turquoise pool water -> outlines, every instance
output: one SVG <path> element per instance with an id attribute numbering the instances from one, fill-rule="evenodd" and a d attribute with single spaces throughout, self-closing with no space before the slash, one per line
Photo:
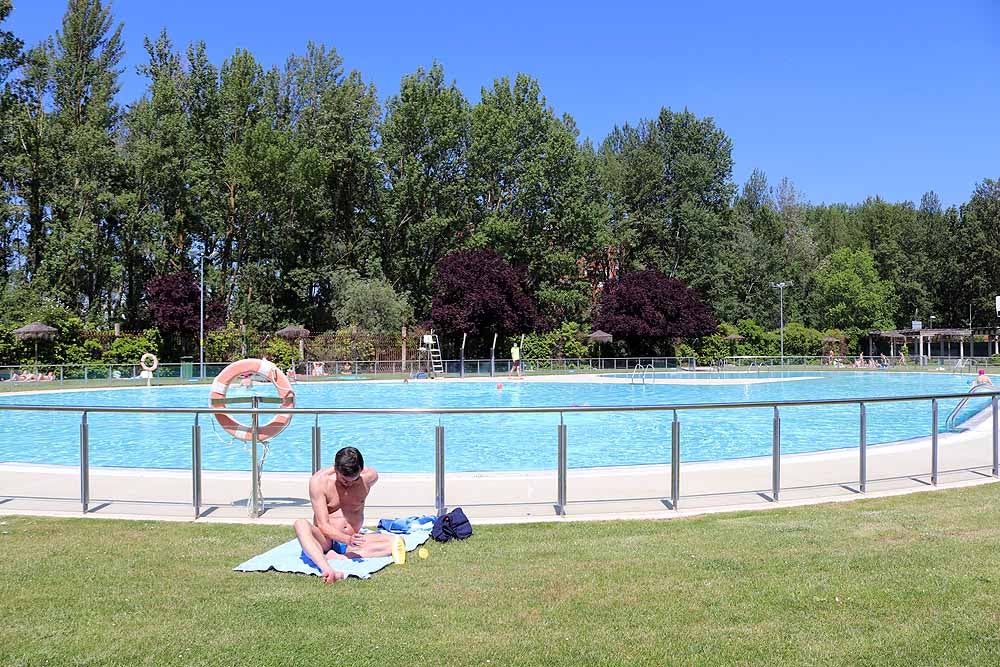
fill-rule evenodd
<path id="1" fill-rule="evenodd" d="M 517 382 L 501 378 L 488 382 L 335 382 L 297 385 L 298 407 L 508 407 L 598 405 L 621 406 L 915 395 L 967 391 L 971 377 L 941 373 L 899 374 L 888 372 L 697 374 L 659 374 L 656 383 L 639 384 L 596 382 Z M 382 416 L 321 416 L 324 463 L 345 444 L 359 447 L 370 464 L 385 472 L 428 472 L 434 467 L 434 426 L 444 425 L 448 471 L 479 471 L 552 469 L 556 464 L 558 414 L 510 415 Z M 566 413 L 569 466 L 582 467 L 667 463 L 670 455 L 670 412 Z M 90 414 L 90 457 L 91 465 L 190 469 L 191 416 Z M 707 461 L 771 454 L 771 409 L 681 411 L 683 461 Z M 79 414 L 0 411 L 0 461 L 79 465 Z M 782 449 L 786 454 L 858 446 L 858 407 L 850 405 L 784 408 L 782 412 Z M 0 397 L 5 404 L 173 407 L 207 405 L 208 388 L 202 385 Z M 876 444 L 929 435 L 931 427 L 930 402 L 868 405 L 868 443 Z M 265 468 L 271 471 L 307 471 L 310 465 L 312 417 L 299 416 L 271 444 Z M 233 440 L 210 418 L 202 418 L 203 468 L 209 470 L 249 470 L 249 457 L 244 444 Z M 988 399 L 977 399 L 962 412 L 963 420 L 986 405 Z M 957 400 L 940 402 L 940 428 Z M 697 384 L 706 379 L 727 379 L 735 384 Z M 751 384 L 762 377 L 784 381 Z M 663 378 L 689 381 L 669 385 Z"/>

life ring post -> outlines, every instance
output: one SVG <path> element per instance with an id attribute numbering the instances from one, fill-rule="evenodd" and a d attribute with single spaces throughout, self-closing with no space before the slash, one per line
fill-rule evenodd
<path id="1" fill-rule="evenodd" d="M 146 353 L 141 356 L 139 363 L 142 370 L 141 371 L 140 376 L 146 379 L 146 383 L 147 387 L 151 385 L 151 381 L 159 365 L 157 356 L 151 353 Z"/>

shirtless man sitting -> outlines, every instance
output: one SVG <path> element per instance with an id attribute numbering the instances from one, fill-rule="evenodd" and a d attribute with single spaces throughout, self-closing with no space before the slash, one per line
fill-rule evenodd
<path id="1" fill-rule="evenodd" d="M 328 560 L 344 560 L 352 558 L 385 556 L 390 554 L 394 536 L 374 533 L 362 533 L 365 501 L 371 487 L 378 479 L 377 470 L 365 466 L 362 454 L 355 447 L 344 447 L 335 454 L 334 465 L 317 471 L 310 479 L 309 492 L 314 514 L 312 524 L 303 518 L 295 521 L 294 528 L 303 550 L 319 568 L 324 582 L 330 584 L 346 576 L 330 568 Z"/>

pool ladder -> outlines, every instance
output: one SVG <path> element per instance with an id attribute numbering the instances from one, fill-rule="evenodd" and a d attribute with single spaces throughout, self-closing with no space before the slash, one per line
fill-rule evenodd
<path id="1" fill-rule="evenodd" d="M 634 384 L 637 375 L 639 375 L 639 379 L 641 380 L 642 384 L 646 384 L 646 376 L 647 370 L 653 370 L 654 368 L 652 363 L 644 367 L 641 363 L 637 363 L 633 370 L 630 380 L 630 384 Z M 655 371 L 650 377 L 650 384 L 655 383 Z M 641 369 L 641 375 L 638 374 Z"/>
<path id="2" fill-rule="evenodd" d="M 965 406 L 972 396 L 970 396 L 980 390 L 987 391 L 996 391 L 997 387 L 990 385 L 984 385 L 980 384 L 972 387 L 969 391 L 969 396 L 962 399 L 949 415 L 946 421 L 946 430 L 950 431 L 955 428 L 955 423 L 960 412 Z"/>

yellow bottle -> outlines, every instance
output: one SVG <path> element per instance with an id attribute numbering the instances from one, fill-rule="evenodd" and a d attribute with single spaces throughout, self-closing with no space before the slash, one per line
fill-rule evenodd
<path id="1" fill-rule="evenodd" d="M 396 536 L 393 541 L 391 551 L 393 562 L 400 565 L 405 564 L 406 556 L 406 547 L 405 540 L 400 536 Z"/>

